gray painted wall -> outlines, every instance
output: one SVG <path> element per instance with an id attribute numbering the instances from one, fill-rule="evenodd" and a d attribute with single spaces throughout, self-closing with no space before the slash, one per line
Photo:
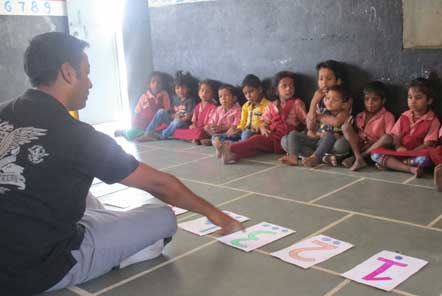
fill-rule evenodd
<path id="1" fill-rule="evenodd" d="M 271 76 L 278 71 L 286 69 L 297 72 L 299 76 L 300 95 L 308 102 L 316 85 L 315 65 L 320 61 L 330 59 L 342 60 L 349 65 L 350 79 L 350 88 L 356 97 L 365 83 L 370 80 L 381 80 L 391 85 L 393 97 L 390 103 L 396 114 L 406 109 L 405 86 L 410 79 L 423 75 L 431 68 L 442 74 L 442 50 L 402 50 L 402 4 L 401 0 L 217 0 L 219 1 L 156 8 L 150 9 L 154 68 L 158 70 L 172 73 L 179 69 L 190 71 L 196 76 L 203 79 L 209 77 L 238 85 L 246 74 L 253 73 L 263 78 Z"/>
<path id="2" fill-rule="evenodd" d="M 52 31 L 59 31 L 63 32 L 67 31 L 67 21 L 66 17 L 51 17 L 29 16 L 0 16 L 0 102 L 12 99 L 22 94 L 26 88 L 30 87 L 28 79 L 23 70 L 23 54 L 33 36 L 42 33 Z"/>

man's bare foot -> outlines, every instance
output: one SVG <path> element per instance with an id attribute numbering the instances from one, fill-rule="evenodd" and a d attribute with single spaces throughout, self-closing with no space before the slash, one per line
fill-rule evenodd
<path id="1" fill-rule="evenodd" d="M 304 161 L 304 166 L 307 167 L 314 167 L 318 165 L 319 165 L 320 161 L 318 157 L 314 154 L 313 154 L 310 156 L 305 158 Z"/>
<path id="2" fill-rule="evenodd" d="M 201 144 L 200 140 L 196 139 L 193 139 L 192 142 L 192 144 L 198 145 L 202 145 Z"/>
<path id="3" fill-rule="evenodd" d="M 280 158 L 279 157 L 279 161 L 290 166 L 297 166 L 298 164 L 298 160 L 297 156 L 293 155 L 286 155 Z"/>
<path id="4" fill-rule="evenodd" d="M 434 182 L 435 188 L 438 192 L 442 192 L 442 164 L 438 164 L 434 169 Z"/>
<path id="5" fill-rule="evenodd" d="M 351 156 L 347 158 L 342 161 L 342 165 L 346 168 L 351 168 L 353 165 L 355 161 L 355 157 L 353 156 Z"/>
<path id="6" fill-rule="evenodd" d="M 356 159 L 353 164 L 350 168 L 351 171 L 356 171 L 363 168 L 367 166 L 367 162 L 362 158 L 363 159 Z"/>

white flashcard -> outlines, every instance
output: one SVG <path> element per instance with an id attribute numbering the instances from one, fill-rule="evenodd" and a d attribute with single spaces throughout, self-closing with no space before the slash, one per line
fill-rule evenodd
<path id="1" fill-rule="evenodd" d="M 90 191 L 95 197 L 99 197 L 105 195 L 122 190 L 129 188 L 123 184 L 117 183 L 109 185 L 103 182 L 101 183 L 97 183 L 93 185 L 90 187 Z"/>
<path id="2" fill-rule="evenodd" d="M 272 256 L 279 258 L 284 261 L 304 268 L 308 268 L 312 266 L 327 260 L 353 247 L 353 245 L 324 235 L 318 235 L 294 244 L 276 252 L 271 253 Z"/>
<path id="3" fill-rule="evenodd" d="M 139 207 L 145 204 L 150 203 L 150 200 L 155 197 L 149 193 L 145 192 L 145 191 L 134 188 L 127 188 L 127 189 L 116 192 L 107 196 L 101 198 L 100 200 L 106 205 L 112 206 L 125 211 Z"/>
<path id="4" fill-rule="evenodd" d="M 170 205 L 168 206 L 171 208 L 175 215 L 176 216 L 180 215 L 184 213 L 188 212 L 188 210 L 177 207 Z"/>
<path id="5" fill-rule="evenodd" d="M 94 178 L 92 182 L 92 185 L 100 183 L 102 183 L 102 181 L 100 179 L 96 178 Z"/>
<path id="6" fill-rule="evenodd" d="M 240 231 L 218 238 L 218 241 L 242 250 L 248 252 L 270 243 L 291 234 L 296 231 L 280 226 L 265 222 L 260 223 L 248 228 L 244 231 Z"/>
<path id="7" fill-rule="evenodd" d="M 407 256 L 393 252 L 383 250 L 352 269 L 342 274 L 342 276 L 357 282 L 387 291 L 391 291 L 401 283 L 425 266 L 429 262 L 416 258 Z"/>
<path id="8" fill-rule="evenodd" d="M 212 223 L 207 217 L 202 217 L 197 219 L 180 223 L 177 225 L 182 229 L 190 232 L 200 236 L 206 235 L 214 232 L 222 228 Z M 248 217 L 244 216 L 228 211 L 222 211 L 227 214 L 236 220 L 240 222 L 244 222 L 250 220 Z"/>

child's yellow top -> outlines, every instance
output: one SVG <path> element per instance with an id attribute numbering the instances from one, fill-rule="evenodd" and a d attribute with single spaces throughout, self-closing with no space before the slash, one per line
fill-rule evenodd
<path id="1" fill-rule="evenodd" d="M 270 101 L 263 97 L 258 105 L 257 105 L 252 109 L 252 104 L 249 102 L 247 102 L 242 106 L 241 117 L 240 123 L 238 124 L 237 128 L 243 130 L 247 128 L 259 129 L 261 126 L 263 122 L 261 118 L 265 108 L 266 107 L 271 103 Z"/>

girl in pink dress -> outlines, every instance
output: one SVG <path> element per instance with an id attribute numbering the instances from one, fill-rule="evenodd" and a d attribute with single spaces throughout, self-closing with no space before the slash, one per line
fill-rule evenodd
<path id="1" fill-rule="evenodd" d="M 214 140 L 214 145 L 217 150 L 217 155 L 222 156 L 224 164 L 232 164 L 242 158 L 252 157 L 260 153 L 282 153 L 281 138 L 286 135 L 290 131 L 304 128 L 306 120 L 306 110 L 304 102 L 300 99 L 295 97 L 295 77 L 294 73 L 287 71 L 283 71 L 276 74 L 272 81 L 272 86 L 277 99 L 265 107 L 262 117 L 263 123 L 260 128 L 260 133 L 252 136 L 246 140 L 231 144 L 228 142 L 221 143 L 219 139 Z"/>
<path id="2" fill-rule="evenodd" d="M 125 130 L 118 130 L 113 134 L 116 136 L 124 136 L 127 140 L 131 141 L 144 134 L 145 129 L 159 109 L 163 109 L 167 112 L 169 112 L 171 105 L 169 94 L 163 89 L 163 78 L 161 72 L 154 71 L 150 76 L 149 83 L 149 87 L 145 93 L 140 96 L 135 108 L 135 115 L 132 121 L 132 128 Z"/>
<path id="3" fill-rule="evenodd" d="M 397 121 L 389 134 L 385 135 L 378 140 L 382 148 L 378 148 L 372 151 L 371 157 L 377 164 L 379 168 L 387 167 L 394 170 L 406 172 L 413 174 L 417 177 L 421 176 L 423 172 L 422 168 L 432 164 L 430 156 L 430 152 L 435 149 L 433 147 L 437 142 L 440 123 L 434 112 L 430 109 L 435 95 L 430 80 L 423 78 L 419 78 L 412 81 L 409 86 L 408 95 L 408 104 L 409 110 L 403 113 Z"/>
<path id="4" fill-rule="evenodd" d="M 215 111 L 216 107 L 215 94 L 215 87 L 213 82 L 209 80 L 205 80 L 199 83 L 198 95 L 201 101 L 195 106 L 194 111 L 192 118 L 192 123 L 188 129 L 177 129 L 174 133 L 172 137 L 176 139 L 191 141 L 195 144 L 201 144 L 200 140 L 205 140 L 209 141 L 210 135 L 206 133 L 205 128 L 209 121 L 211 114 Z"/>
<path id="5" fill-rule="evenodd" d="M 241 108 L 237 102 L 237 97 L 235 94 L 235 89 L 232 85 L 224 84 L 219 87 L 218 94 L 221 106 L 217 107 L 210 117 L 208 124 L 204 128 L 205 132 L 214 139 L 217 138 L 223 138 L 223 140 L 227 140 L 231 137 L 236 137 L 235 130 L 236 126 L 239 124 L 241 117 Z M 204 139 L 200 141 L 204 145 L 211 145 L 212 141 L 209 139 Z"/>

